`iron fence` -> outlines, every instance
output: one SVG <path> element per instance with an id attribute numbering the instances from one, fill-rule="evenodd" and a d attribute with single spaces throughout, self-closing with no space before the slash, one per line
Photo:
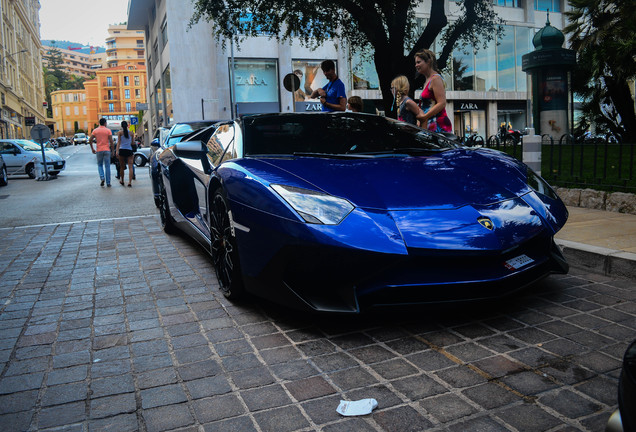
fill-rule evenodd
<path id="1" fill-rule="evenodd" d="M 564 135 L 557 141 L 547 134 L 542 136 L 541 174 L 551 185 L 573 188 L 590 188 L 600 190 L 636 193 L 636 180 L 634 176 L 634 159 L 636 148 L 636 142 L 623 142 L 612 137 L 575 137 L 571 135 Z M 521 140 L 502 140 L 494 134 L 486 140 L 485 146 L 499 150 L 521 160 L 523 153 Z"/>

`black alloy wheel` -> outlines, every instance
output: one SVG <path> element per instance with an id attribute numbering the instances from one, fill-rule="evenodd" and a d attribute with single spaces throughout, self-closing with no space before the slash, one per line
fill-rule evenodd
<path id="1" fill-rule="evenodd" d="M 7 173 L 6 166 L 2 166 L 2 168 L 0 168 L 0 186 L 6 186 L 8 183 L 8 175 Z"/>
<path id="2" fill-rule="evenodd" d="M 161 182 L 159 185 L 160 195 L 160 199 L 159 208 L 161 224 L 162 228 L 165 233 L 170 234 L 175 233 L 176 229 L 172 219 L 169 207 L 166 190 Z"/>
<path id="3" fill-rule="evenodd" d="M 36 175 L 35 174 L 35 167 L 33 163 L 29 163 L 26 167 L 25 171 L 29 178 L 34 179 L 35 179 Z"/>
<path id="4" fill-rule="evenodd" d="M 231 300 L 236 300 L 242 297 L 244 292 L 240 269 L 240 265 L 236 245 L 236 240 L 234 237 L 230 219 L 230 211 L 225 196 L 221 190 L 217 190 L 214 195 L 212 202 L 212 207 L 210 217 L 211 239 L 211 252 L 212 258 L 220 288 L 224 296 Z"/>

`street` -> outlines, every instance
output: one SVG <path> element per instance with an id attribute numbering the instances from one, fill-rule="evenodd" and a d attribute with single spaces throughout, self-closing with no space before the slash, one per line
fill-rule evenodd
<path id="1" fill-rule="evenodd" d="M 10 176 L 8 186 L 0 188 L 0 228 L 45 224 L 150 215 L 156 214 L 152 196 L 147 166 L 135 169 L 137 175 L 132 188 L 122 187 L 115 178 L 115 166 L 111 164 L 112 188 L 101 187 L 95 158 L 88 145 L 59 147 L 58 151 L 66 161 L 66 168 L 54 179 L 47 181 L 36 181 L 25 175 Z M 126 170 L 126 183 L 128 179 Z"/>
<path id="2" fill-rule="evenodd" d="M 10 431 L 60 430 L 73 431 L 506 431 L 601 431 L 615 407 L 621 356 L 636 333 L 636 293 L 633 281 L 591 274 L 575 268 L 566 276 L 551 276 L 517 296 L 492 304 L 405 309 L 352 317 L 303 315 L 253 298 L 234 305 L 221 295 L 209 257 L 197 244 L 182 235 L 167 235 L 161 230 L 146 168 L 139 168 L 133 187 L 102 188 L 89 146 L 60 148 L 68 164 L 57 180 L 45 182 L 13 177 L 0 193 L 0 429 Z M 369 415 L 347 418 L 335 412 L 340 400 L 355 400 L 375 398 L 379 406 Z"/>

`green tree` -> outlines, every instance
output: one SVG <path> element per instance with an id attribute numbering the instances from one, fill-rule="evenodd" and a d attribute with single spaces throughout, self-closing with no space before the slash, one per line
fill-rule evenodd
<path id="1" fill-rule="evenodd" d="M 414 78 L 414 53 L 423 48 L 429 48 L 438 37 L 442 37 L 443 49 L 437 53 L 439 69 L 444 69 L 454 48 L 485 46 L 503 31 L 500 20 L 494 12 L 492 0 L 456 0 L 460 13 L 456 20 L 449 23 L 445 10 L 446 0 L 431 0 L 430 17 L 423 31 L 416 25 L 415 12 L 424 0 L 306 0 L 302 2 L 283 0 L 194 0 L 195 11 L 191 20 L 191 25 L 203 20 L 209 22 L 216 37 L 224 42 L 231 37 L 239 44 L 245 36 L 254 36 L 264 33 L 269 34 L 281 41 L 297 38 L 307 47 L 315 47 L 326 41 L 336 38 L 346 40 L 352 49 L 364 52 L 370 49 L 380 83 L 385 107 L 392 106 L 393 97 L 390 91 L 390 81 L 399 74 Z M 424 77 L 416 77 L 412 82 L 411 90 L 422 86 Z"/>
<path id="2" fill-rule="evenodd" d="M 636 140 L 636 116 L 634 100 L 628 84 L 636 78 L 636 12 L 633 0 L 569 0 L 572 10 L 565 13 L 570 22 L 563 31 L 570 36 L 571 47 L 577 52 L 577 65 L 574 72 L 573 89 L 582 99 L 583 125 L 594 123 L 600 131 L 609 132 L 628 140 Z"/>

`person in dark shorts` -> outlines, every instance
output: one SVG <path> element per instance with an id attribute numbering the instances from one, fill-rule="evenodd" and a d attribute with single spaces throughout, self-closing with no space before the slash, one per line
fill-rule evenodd
<path id="1" fill-rule="evenodd" d="M 133 171 L 133 151 L 132 144 L 134 141 L 134 134 L 128 130 L 128 123 L 122 120 L 121 124 L 122 130 L 118 132 L 118 141 L 116 151 L 117 156 L 119 159 L 119 164 L 120 184 L 124 186 L 124 171 L 126 166 L 128 166 L 128 187 L 132 187 Z"/>

